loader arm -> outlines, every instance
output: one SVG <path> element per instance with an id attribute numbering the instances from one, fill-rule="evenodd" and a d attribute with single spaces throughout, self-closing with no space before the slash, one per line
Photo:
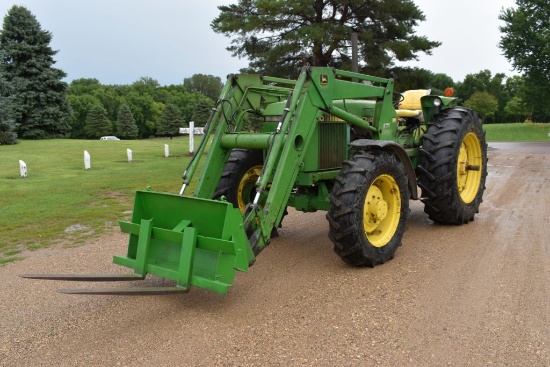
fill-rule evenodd
<path id="1" fill-rule="evenodd" d="M 262 174 L 258 179 L 256 199 L 250 205 L 244 216 L 245 227 L 249 232 L 252 226 L 255 232 L 250 238 L 250 243 L 256 255 L 268 244 L 272 230 L 279 225 L 298 174 L 302 168 L 304 155 L 311 141 L 312 135 L 320 116 L 328 113 L 336 116 L 353 125 L 369 129 L 376 134 L 394 136 L 397 128 L 395 111 L 392 105 L 393 86 L 391 80 L 368 77 L 384 85 L 380 87 L 337 79 L 338 75 L 348 77 L 366 77 L 358 74 L 336 71 L 330 68 L 304 68 L 292 92 L 268 151 Z M 367 98 L 376 98 L 375 117 L 373 127 L 362 119 L 343 110 L 333 106 L 333 100 Z M 266 190 L 268 184 L 272 184 L 264 202 L 259 202 L 260 194 Z"/>

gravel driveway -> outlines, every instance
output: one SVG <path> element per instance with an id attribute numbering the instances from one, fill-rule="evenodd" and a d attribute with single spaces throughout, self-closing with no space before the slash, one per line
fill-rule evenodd
<path id="1" fill-rule="evenodd" d="M 128 270 L 111 264 L 112 255 L 125 253 L 127 237 L 117 232 L 75 248 L 41 250 L 27 254 L 25 260 L 0 267 L 0 366 L 376 366 L 550 366 L 550 144 L 542 143 L 532 149 L 506 144 L 490 145 L 487 185 L 483 203 L 475 221 L 463 226 L 441 226 L 429 221 L 420 202 L 411 202 L 411 213 L 403 244 L 392 261 L 372 269 L 348 267 L 333 253 L 324 212 L 304 214 L 291 211 L 279 233 L 248 273 L 239 273 L 234 286 L 225 297 L 198 288 L 182 295 L 130 297 L 65 295 L 55 292 L 60 288 L 84 285 L 20 279 L 16 274 L 37 272 L 80 273 L 120 273 Z M 153 277 L 146 280 L 149 285 L 165 285 L 163 280 Z M 134 283 L 114 284 L 126 287 Z"/>

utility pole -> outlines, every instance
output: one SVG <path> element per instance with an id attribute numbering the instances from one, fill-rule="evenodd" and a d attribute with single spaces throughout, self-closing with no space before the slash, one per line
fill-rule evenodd
<path id="1" fill-rule="evenodd" d="M 358 72 L 358 32 L 354 29 L 352 29 L 351 38 L 352 58 L 352 72 Z M 352 78 L 353 83 L 354 82 L 358 82 L 357 78 Z"/>

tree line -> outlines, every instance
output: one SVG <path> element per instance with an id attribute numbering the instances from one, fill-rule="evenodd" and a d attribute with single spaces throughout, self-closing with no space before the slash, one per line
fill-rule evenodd
<path id="1" fill-rule="evenodd" d="M 222 84 L 220 78 L 209 75 L 196 74 L 189 78 L 185 78 L 183 84 L 177 85 L 161 86 L 154 78 L 144 77 L 129 85 L 103 85 L 96 79 L 81 79 L 73 80 L 67 87 L 67 97 L 71 108 L 69 137 L 78 139 L 97 138 L 101 136 L 115 134 L 121 138 L 126 139 L 147 138 L 151 136 L 167 136 L 171 137 L 179 135 L 179 128 L 188 126 L 188 121 L 195 121 L 196 126 L 204 126 L 207 120 L 214 102 L 221 90 Z"/>
<path id="2" fill-rule="evenodd" d="M 395 61 L 415 60 L 419 51 L 428 54 L 440 43 L 416 35 L 413 27 L 426 18 L 414 2 L 406 0 L 369 1 L 361 0 L 236 0 L 236 4 L 219 6 L 220 14 L 210 23 L 213 30 L 233 39 L 228 49 L 234 56 L 245 57 L 251 62 L 242 72 L 252 72 L 287 78 L 295 78 L 300 67 L 306 64 L 317 66 L 330 66 L 349 70 L 353 68 L 350 35 L 357 34 L 358 71 L 371 75 L 394 78 L 396 92 L 411 89 L 431 89 L 433 94 L 442 94 L 445 88 L 453 86 L 460 103 L 477 111 L 487 123 L 519 122 L 528 119 L 544 122 L 550 121 L 549 95 L 550 85 L 549 51 L 547 46 L 550 42 L 550 3 L 533 0 L 516 0 L 516 7 L 502 10 L 499 17 L 506 24 L 500 28 L 503 35 L 499 45 L 507 58 L 522 75 L 509 77 L 504 74 L 484 70 L 468 75 L 461 81 L 455 81 L 447 75 L 419 68 L 395 67 Z M 209 75 L 196 74 L 177 85 L 162 86 L 152 78 L 144 77 L 129 85 L 104 85 L 94 78 L 73 80 L 69 85 L 63 81 L 67 74 L 55 67 L 55 51 L 50 48 L 51 33 L 42 29 L 33 14 L 26 7 L 14 5 L 4 18 L 0 39 L 0 144 L 13 144 L 19 138 L 36 139 L 59 137 L 70 138 L 93 138 L 113 134 L 129 139 L 176 135 L 178 129 L 193 119 L 198 125 L 204 124 L 222 87 L 220 78 Z"/>
<path id="3" fill-rule="evenodd" d="M 144 77 L 130 85 L 103 85 L 96 79 L 78 79 L 70 82 L 67 92 L 71 113 L 69 138 L 97 138 L 104 135 L 115 134 L 124 139 L 146 138 L 150 136 L 176 136 L 180 127 L 186 127 L 189 121 L 195 121 L 196 126 L 204 126 L 214 102 L 220 92 L 222 84 L 220 78 L 200 74 L 185 79 L 182 85 L 161 86 L 155 79 Z M 524 77 L 519 76 L 507 77 L 501 73 L 493 74 L 488 69 L 467 76 L 461 82 L 455 82 L 450 76 L 440 73 L 433 73 L 425 69 L 417 68 L 393 68 L 387 70 L 382 76 L 394 78 L 396 91 L 404 91 L 410 89 L 431 89 L 432 94 L 443 95 L 445 88 L 453 87 L 461 103 L 477 111 L 486 123 L 522 122 L 531 117 L 527 108 L 522 102 L 522 95 L 525 82 Z M 104 121 L 99 123 L 93 121 Z"/>

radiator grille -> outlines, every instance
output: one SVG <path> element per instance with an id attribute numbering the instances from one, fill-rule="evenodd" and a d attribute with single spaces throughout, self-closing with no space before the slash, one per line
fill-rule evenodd
<path id="1" fill-rule="evenodd" d="M 331 121 L 319 121 L 319 169 L 329 169 L 341 167 L 343 162 L 347 157 L 347 124 L 343 122 Z"/>

